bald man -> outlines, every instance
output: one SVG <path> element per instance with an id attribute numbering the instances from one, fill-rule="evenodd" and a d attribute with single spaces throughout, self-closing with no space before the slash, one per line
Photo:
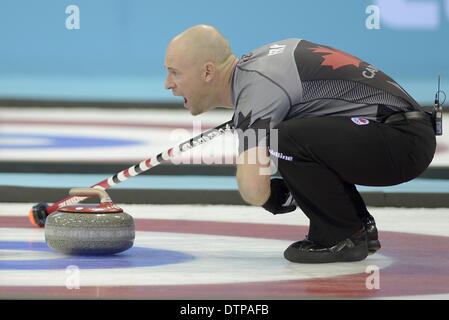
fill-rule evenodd
<path id="1" fill-rule="evenodd" d="M 436 147 L 433 117 L 422 109 L 418 103 L 396 82 L 376 67 L 342 51 L 300 39 L 287 39 L 268 44 L 252 51 L 238 59 L 234 56 L 226 39 L 212 26 L 198 25 L 188 29 L 174 38 L 167 47 L 165 66 L 168 72 L 165 87 L 184 99 L 184 106 L 195 116 L 218 106 L 234 109 L 234 124 L 240 140 L 236 175 L 240 194 L 247 203 L 262 207 L 274 214 L 292 212 L 298 205 L 310 220 L 309 231 L 305 239 L 295 242 L 285 250 L 284 257 L 290 261 L 300 263 L 319 263 L 359 261 L 380 249 L 376 225 L 355 185 L 382 186 L 394 185 L 408 181 L 420 175 L 432 161 Z M 281 177 L 272 177 L 269 169 L 270 157 L 276 164 Z"/>

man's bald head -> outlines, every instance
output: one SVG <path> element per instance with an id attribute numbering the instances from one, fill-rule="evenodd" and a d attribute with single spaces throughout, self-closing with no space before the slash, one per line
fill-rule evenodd
<path id="1" fill-rule="evenodd" d="M 212 108 L 219 106 L 231 106 L 232 102 L 231 83 L 232 73 L 238 60 L 232 53 L 229 45 L 226 39 L 213 27 L 205 25 L 196 25 L 186 30 L 172 39 L 168 46 L 165 59 L 165 66 L 168 72 L 165 83 L 165 87 L 170 90 L 176 96 L 180 96 L 184 97 L 184 106 L 194 115 L 202 113 Z"/>
<path id="2" fill-rule="evenodd" d="M 189 62 L 196 64 L 202 64 L 209 61 L 214 63 L 218 66 L 224 63 L 233 55 L 228 42 L 216 28 L 206 25 L 196 25 L 186 30 L 173 38 L 168 47 L 168 51 L 175 55 L 181 54 L 189 60 Z"/>

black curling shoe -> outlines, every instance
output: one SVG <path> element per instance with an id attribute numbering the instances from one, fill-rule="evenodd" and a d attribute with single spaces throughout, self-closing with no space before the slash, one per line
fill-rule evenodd
<path id="1" fill-rule="evenodd" d="M 373 254 L 381 248 L 381 245 L 379 240 L 378 239 L 378 232 L 374 218 L 370 215 L 363 220 L 363 224 L 367 233 L 368 248 L 369 254 L 369 255 Z"/>
<path id="2" fill-rule="evenodd" d="M 344 262 L 348 262 L 364 260 L 368 256 L 367 233 L 364 228 L 349 238 L 342 241 L 331 247 L 324 247 L 308 239 L 296 242 L 289 246 L 284 252 L 285 259 L 297 263 L 321 263 Z"/>

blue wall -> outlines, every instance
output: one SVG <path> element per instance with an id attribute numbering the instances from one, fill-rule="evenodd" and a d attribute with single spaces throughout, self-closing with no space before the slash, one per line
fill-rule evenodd
<path id="1" fill-rule="evenodd" d="M 213 24 L 228 38 L 235 53 L 239 56 L 250 50 L 266 43 L 289 37 L 298 37 L 337 47 L 370 62 L 396 79 L 422 103 L 430 102 L 436 87 L 436 75 L 442 73 L 444 86 L 449 85 L 449 0 L 331 0 L 239 1 L 193 0 L 189 1 L 99 0 L 0 0 L 0 97 L 120 100 L 163 100 L 176 101 L 162 88 L 165 72 L 163 65 L 165 48 L 171 38 L 189 26 L 200 23 Z M 365 27 L 365 21 L 368 15 L 365 10 L 370 3 L 380 7 L 380 30 L 370 30 Z M 80 10 L 80 30 L 67 30 L 64 24 L 68 15 L 65 11 L 68 5 L 77 5 Z"/>

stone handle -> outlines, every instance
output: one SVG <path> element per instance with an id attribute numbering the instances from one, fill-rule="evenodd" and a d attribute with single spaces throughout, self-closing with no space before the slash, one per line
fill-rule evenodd
<path id="1" fill-rule="evenodd" d="M 93 188 L 73 188 L 69 190 L 69 195 L 74 196 L 96 197 L 100 198 L 100 202 L 102 203 L 107 202 L 112 202 L 112 201 L 110 197 L 106 191 Z"/>

